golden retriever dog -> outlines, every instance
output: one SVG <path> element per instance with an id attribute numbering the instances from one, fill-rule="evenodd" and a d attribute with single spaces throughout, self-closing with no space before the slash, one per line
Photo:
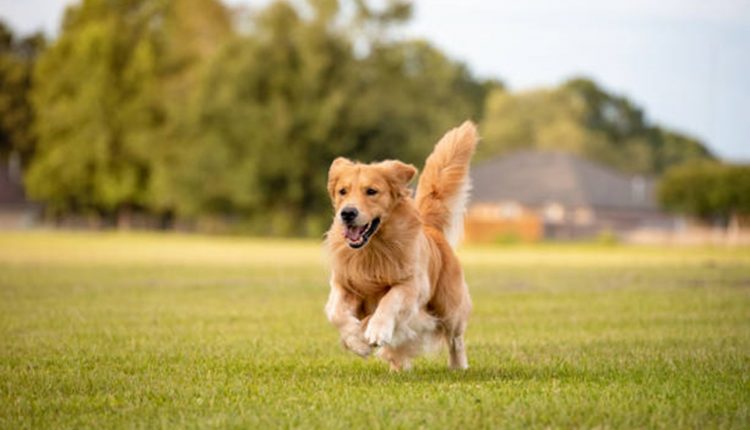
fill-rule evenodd
<path id="1" fill-rule="evenodd" d="M 409 368 L 412 359 L 443 338 L 449 347 L 450 368 L 465 369 L 468 365 L 464 342 L 464 334 L 472 305 L 461 267 L 453 249 L 463 231 L 463 216 L 470 186 L 468 174 L 469 166 L 478 138 L 475 125 L 469 121 L 451 130 L 440 140 L 427 160 L 413 199 L 408 185 L 418 172 L 414 166 L 393 160 L 364 164 L 339 157 L 330 166 L 327 186 L 335 211 L 333 224 L 327 233 L 326 243 L 331 259 L 330 294 L 325 309 L 329 321 L 339 330 L 344 347 L 365 358 L 375 350 L 396 371 Z"/>

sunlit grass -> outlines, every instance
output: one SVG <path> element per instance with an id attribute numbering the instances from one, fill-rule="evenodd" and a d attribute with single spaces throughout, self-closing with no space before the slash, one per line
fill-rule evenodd
<path id="1" fill-rule="evenodd" d="M 748 428 L 750 420 L 750 250 L 733 248 L 642 248 L 586 245 L 562 246 L 467 247 L 461 251 L 476 306 L 467 338 L 471 369 L 461 374 L 445 370 L 445 354 L 421 359 L 411 373 L 392 374 L 377 360 L 364 361 L 342 351 L 322 312 L 327 291 L 325 259 L 317 242 L 148 234 L 38 233 L 0 234 L 0 428 L 232 427 L 407 428 L 587 427 Z"/>

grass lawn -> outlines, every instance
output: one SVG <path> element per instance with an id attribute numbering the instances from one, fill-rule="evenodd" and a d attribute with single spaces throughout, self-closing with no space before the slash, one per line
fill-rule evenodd
<path id="1" fill-rule="evenodd" d="M 326 268 L 319 243 L 299 241 L 269 241 L 177 235 L 58 233 L 0 233 L 0 428 L 156 428 L 160 427 L 301 428 L 592 428 L 750 428 L 750 249 L 712 248 L 650 248 L 560 245 L 466 248 L 460 251 L 476 306 L 466 337 L 471 368 L 464 373 L 446 370 L 446 353 L 418 360 L 410 373 L 391 374 L 383 362 L 360 359 L 343 351 L 322 310 L 327 295 Z"/>

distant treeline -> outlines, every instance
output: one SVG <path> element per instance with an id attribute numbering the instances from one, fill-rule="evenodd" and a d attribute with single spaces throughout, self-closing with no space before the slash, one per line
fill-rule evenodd
<path id="1" fill-rule="evenodd" d="M 143 213 L 170 225 L 175 222 L 198 225 L 204 220 L 219 219 L 255 233 L 293 235 L 322 233 L 331 215 L 324 185 L 329 161 L 340 155 L 362 160 L 397 158 L 420 165 L 441 133 L 469 117 L 479 122 L 483 137 L 479 159 L 526 147 L 569 150 L 629 172 L 657 175 L 670 166 L 691 160 L 714 158 L 699 141 L 647 122 L 641 109 L 625 98 L 607 92 L 588 79 L 573 79 L 556 88 L 521 93 L 508 91 L 500 81 L 480 79 L 426 41 L 401 39 L 394 30 L 411 18 L 411 2 L 394 0 L 375 7 L 365 0 L 274 1 L 261 10 L 231 9 L 216 0 L 85 0 L 67 8 L 58 38 L 47 42 L 39 35 L 19 39 L 5 26 L 0 26 L 0 158 L 16 157 L 24 167 L 28 196 L 43 203 L 50 218 L 84 214 L 112 220 Z"/>

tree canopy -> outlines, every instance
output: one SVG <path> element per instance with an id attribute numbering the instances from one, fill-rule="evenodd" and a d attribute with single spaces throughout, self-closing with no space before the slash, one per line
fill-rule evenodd
<path id="1" fill-rule="evenodd" d="M 39 33 L 24 37 L 16 37 L 10 28 L 0 21 L 0 161 L 5 160 L 15 153 L 23 164 L 28 163 L 34 152 L 36 140 L 32 131 L 34 115 L 30 100 L 33 68 L 36 58 L 45 45 L 45 38 Z"/>
<path id="2" fill-rule="evenodd" d="M 657 175 L 669 166 L 697 159 L 713 159 L 712 155 L 699 141 L 681 134 L 649 124 L 645 119 L 643 111 L 626 98 L 608 93 L 590 80 L 578 78 L 569 81 L 556 88 L 514 93 L 499 89 L 492 91 L 488 96 L 484 117 L 482 121 L 483 143 L 479 149 L 479 157 L 488 157 L 519 149 L 563 150 L 576 153 L 590 159 L 599 161 L 626 172 Z"/>
<path id="3" fill-rule="evenodd" d="M 664 207 L 675 212 L 693 216 L 709 221 L 725 223 L 735 216 L 750 216 L 750 165 L 735 165 L 704 161 L 690 163 L 674 167 L 668 170 L 661 181 L 659 189 L 659 199 Z"/>
<path id="4" fill-rule="evenodd" d="M 44 201 L 51 212 L 90 211 L 106 215 L 128 208 L 146 208 L 150 202 L 150 183 L 155 151 L 164 140 L 171 108 L 187 101 L 180 91 L 196 81 L 183 76 L 202 48 L 196 41 L 197 35 L 205 37 L 214 33 L 199 30 L 216 24 L 203 25 L 188 14 L 191 6 L 201 6 L 193 14 L 201 13 L 207 6 L 222 7 L 211 0 L 179 0 L 167 2 L 148 0 L 85 0 L 79 5 L 69 8 L 65 16 L 60 37 L 40 58 L 36 68 L 33 101 L 37 114 L 36 131 L 39 138 L 38 152 L 26 176 L 27 189 L 32 197 Z M 183 38 L 187 25 L 196 36 Z"/>

